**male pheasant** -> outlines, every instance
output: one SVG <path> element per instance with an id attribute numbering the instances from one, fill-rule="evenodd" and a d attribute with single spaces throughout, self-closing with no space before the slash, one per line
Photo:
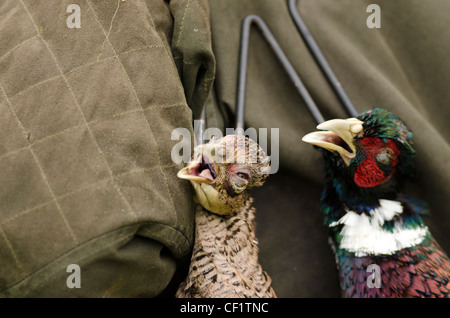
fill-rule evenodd
<path id="1" fill-rule="evenodd" d="M 326 185 L 321 198 L 321 209 L 330 232 L 330 242 L 335 253 L 343 297 L 449 297 L 450 285 L 450 261 L 448 257 L 433 237 L 422 219 L 427 212 L 426 206 L 422 203 L 414 201 L 400 193 L 404 183 L 412 173 L 415 152 L 412 141 L 413 135 L 404 122 L 384 109 L 373 109 L 353 118 L 344 120 L 336 119 L 325 122 L 316 127 L 321 130 L 303 136 L 303 141 L 318 146 L 324 156 L 326 176 Z"/>
<path id="2" fill-rule="evenodd" d="M 178 177 L 183 179 L 190 180 L 194 188 L 196 205 L 195 228 L 195 241 L 188 276 L 180 286 L 175 297 L 184 298 L 252 298 L 275 297 L 275 293 L 271 285 L 271 279 L 263 270 L 258 260 L 258 249 L 254 226 L 255 210 L 252 206 L 253 201 L 249 194 L 249 189 L 263 185 L 268 174 L 270 161 L 262 149 L 252 140 L 241 135 L 228 135 L 224 137 L 212 139 L 209 143 L 196 147 L 193 158 L 187 166 L 178 172 Z"/>

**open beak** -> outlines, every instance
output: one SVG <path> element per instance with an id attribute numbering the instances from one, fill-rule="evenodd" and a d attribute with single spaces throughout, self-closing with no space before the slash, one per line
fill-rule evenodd
<path id="1" fill-rule="evenodd" d="M 348 119 L 335 119 L 324 122 L 316 127 L 322 131 L 313 132 L 306 135 L 302 138 L 303 141 L 320 147 L 328 150 L 332 152 L 338 152 L 346 164 L 349 165 L 350 161 L 356 156 L 356 148 L 354 138 L 357 135 L 363 130 L 363 122 L 355 118 L 350 118 Z"/>
<path id="2" fill-rule="evenodd" d="M 217 176 L 217 172 L 216 168 L 215 163 L 211 160 L 205 155 L 201 155 L 197 160 L 190 163 L 189 165 L 182 169 L 177 173 L 177 177 L 199 183 L 206 183 L 210 184 L 214 182 Z"/>

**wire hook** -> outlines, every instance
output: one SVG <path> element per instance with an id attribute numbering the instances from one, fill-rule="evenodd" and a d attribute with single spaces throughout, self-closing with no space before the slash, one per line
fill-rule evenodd
<path id="1" fill-rule="evenodd" d="M 240 55 L 236 109 L 236 127 L 243 127 L 244 123 L 244 112 L 246 80 L 248 59 L 248 53 L 250 29 L 251 25 L 254 24 L 261 30 L 263 35 L 267 41 L 290 78 L 315 120 L 319 123 L 323 122 L 324 118 L 295 70 L 266 24 L 259 16 L 254 15 L 250 15 L 243 19 L 240 48 Z"/>
<path id="2" fill-rule="evenodd" d="M 311 33 L 309 31 L 302 19 L 297 9 L 297 0 L 288 0 L 289 11 L 296 26 L 298 30 L 305 42 L 311 53 L 320 67 L 325 76 L 346 109 L 349 114 L 354 117 L 358 115 L 358 113 L 355 108 L 330 66 L 320 49 Z"/>
<path id="3" fill-rule="evenodd" d="M 244 127 L 245 123 L 244 119 L 245 113 L 245 99 L 249 45 L 250 30 L 253 23 L 261 30 L 264 37 L 279 60 L 317 124 L 326 121 L 289 60 L 262 18 L 256 15 L 250 15 L 243 19 L 240 44 L 238 82 L 236 100 L 236 119 L 235 126 L 238 134 L 243 134 Z M 290 14 L 298 30 L 315 60 L 318 64 L 326 78 L 350 116 L 355 117 L 358 113 L 330 66 L 310 32 L 303 21 L 297 9 L 297 0 L 287 0 Z M 206 127 L 206 106 L 204 106 L 202 111 L 196 138 L 198 144 L 204 144 L 203 133 Z"/>

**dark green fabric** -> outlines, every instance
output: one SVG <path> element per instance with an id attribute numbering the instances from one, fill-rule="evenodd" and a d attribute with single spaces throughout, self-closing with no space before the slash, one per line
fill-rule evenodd
<path id="1" fill-rule="evenodd" d="M 172 47 L 173 57 L 178 68 L 186 96 L 187 102 L 193 111 L 193 118 L 199 118 L 202 110 L 211 88 L 214 79 L 215 71 L 215 63 L 212 51 L 209 15 L 209 7 L 207 1 L 200 1 L 170 0 L 170 7 L 173 15 L 181 18 L 174 20 L 174 30 L 171 43 Z"/>
<path id="2" fill-rule="evenodd" d="M 446 250 L 450 252 L 450 216 L 448 208 L 450 204 L 450 106 L 450 64 L 447 57 L 450 49 L 449 2 L 444 0 L 423 1 L 417 0 L 402 1 L 322 0 L 298 0 L 298 10 L 358 111 L 379 107 L 390 110 L 402 118 L 414 132 L 417 152 L 417 181 L 406 191 L 416 198 L 428 201 L 432 214 L 426 221 L 435 237 Z M 316 125 L 278 61 L 256 27 L 251 32 L 246 98 L 246 127 L 280 128 L 280 173 L 270 177 L 264 187 L 255 190 L 255 205 L 258 210 L 256 218 L 262 264 L 272 277 L 274 287 L 280 297 L 339 297 L 338 279 L 333 257 L 319 211 L 319 203 L 323 180 L 322 163 L 320 153 L 301 141 L 302 135 L 315 130 Z M 307 49 L 292 20 L 285 0 L 210 0 L 212 38 L 216 64 L 216 77 L 214 85 L 217 99 L 210 106 L 233 110 L 235 106 L 239 43 L 242 19 L 251 14 L 259 15 L 267 24 L 297 71 L 307 88 L 327 119 L 348 117 Z M 367 6 L 372 3 L 379 4 L 381 9 L 381 29 L 369 29 L 366 24 Z"/>
<path id="3" fill-rule="evenodd" d="M 174 128 L 183 127 L 192 131 L 192 109 L 198 109 L 205 101 L 215 71 L 211 48 L 207 2 L 147 0 L 129 1 L 80 1 L 81 28 L 68 29 L 66 22 L 68 16 L 67 7 L 75 1 L 51 1 L 13 0 L 0 2 L 0 167 L 2 171 L 0 182 L 0 295 L 11 297 L 150 297 L 158 295 L 167 288 L 179 264 L 186 264 L 193 241 L 193 205 L 190 185 L 176 177 L 176 172 L 184 165 L 171 162 L 171 150 L 177 141 L 169 139 Z M 81 288 L 69 289 L 66 284 L 68 264 L 78 264 L 81 269 Z"/>

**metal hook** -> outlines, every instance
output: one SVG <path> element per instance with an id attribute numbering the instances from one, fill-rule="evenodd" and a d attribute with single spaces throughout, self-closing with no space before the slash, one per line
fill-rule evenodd
<path id="1" fill-rule="evenodd" d="M 345 92 L 326 59 L 322 53 L 319 47 L 303 21 L 297 9 L 297 0 L 288 0 L 289 11 L 296 26 L 298 30 L 302 36 L 306 44 L 325 76 L 346 109 L 349 114 L 354 117 L 358 115 L 358 113 L 355 108 L 348 96 Z"/>
<path id="2" fill-rule="evenodd" d="M 319 123 L 323 122 L 324 119 L 317 106 L 311 97 L 308 91 L 273 35 L 265 23 L 259 16 L 253 15 L 249 15 L 244 20 L 242 25 L 239 72 L 238 79 L 238 85 L 236 107 L 236 127 L 240 127 L 243 128 L 244 122 L 244 113 L 245 95 L 249 42 L 250 28 L 252 24 L 258 26 L 267 41 L 290 78 L 315 120 Z"/>
<path id="3" fill-rule="evenodd" d="M 247 73 L 250 28 L 253 23 L 261 30 L 263 35 L 285 70 L 314 119 L 319 124 L 325 121 L 323 116 L 292 65 L 266 24 L 258 15 L 249 15 L 243 21 L 242 26 L 240 47 L 239 66 L 238 82 L 236 102 L 236 119 L 235 126 L 238 134 L 243 134 L 244 126 L 245 104 L 245 97 Z M 300 16 L 296 5 L 298 0 L 288 0 L 288 5 L 289 11 L 294 22 L 305 43 L 330 84 L 350 116 L 356 117 L 358 113 L 330 66 L 313 37 Z M 198 144 L 204 144 L 203 133 L 206 127 L 206 106 L 204 106 L 199 123 L 196 139 Z"/>
<path id="4" fill-rule="evenodd" d="M 197 131 L 195 132 L 195 136 L 197 144 L 197 145 L 201 145 L 204 144 L 204 138 L 203 140 L 204 134 L 204 132 L 206 128 L 206 103 L 203 107 L 201 115 L 201 118 L 198 120 L 196 121 L 198 122 Z"/>

